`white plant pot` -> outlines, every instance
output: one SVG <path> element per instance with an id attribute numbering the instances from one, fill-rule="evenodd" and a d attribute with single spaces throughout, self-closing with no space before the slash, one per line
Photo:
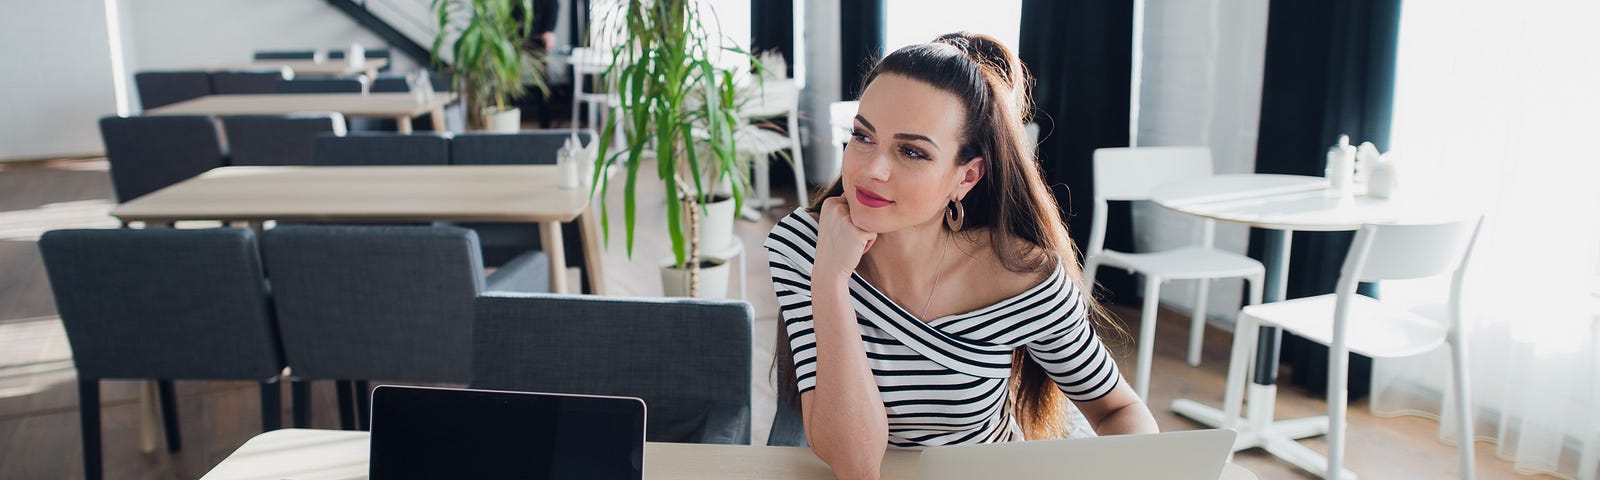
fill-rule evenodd
<path id="1" fill-rule="evenodd" d="M 512 108 L 501 111 L 497 111 L 492 108 L 487 108 L 482 112 L 487 121 L 487 131 L 499 133 L 516 133 L 521 129 L 520 114 L 520 108 Z"/>
<path id="2" fill-rule="evenodd" d="M 727 261 L 718 260 L 718 264 L 714 266 L 701 268 L 698 276 L 699 284 L 699 294 L 695 298 L 718 299 L 727 298 L 730 275 L 730 267 Z M 675 267 L 673 258 L 669 257 L 662 261 L 663 265 L 660 269 L 664 295 L 671 297 L 687 297 L 689 292 L 688 269 L 679 269 Z"/>
<path id="3" fill-rule="evenodd" d="M 734 209 L 734 202 L 731 198 L 706 205 L 706 211 L 701 213 L 698 236 L 701 252 L 726 250 L 733 242 L 733 227 L 736 217 Z M 689 232 L 687 220 L 688 212 L 683 212 L 683 232 Z"/>

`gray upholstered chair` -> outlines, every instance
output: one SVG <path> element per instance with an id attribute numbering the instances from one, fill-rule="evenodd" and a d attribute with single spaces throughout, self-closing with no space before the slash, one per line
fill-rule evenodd
<path id="1" fill-rule="evenodd" d="M 437 134 L 420 133 L 416 134 L 360 133 L 341 136 L 330 134 L 322 134 L 315 139 L 312 159 L 314 165 L 345 166 L 424 165 L 446 165 L 449 160 L 450 138 Z"/>
<path id="2" fill-rule="evenodd" d="M 592 296 L 505 294 L 496 293 L 478 297 L 473 332 L 472 388 L 639 397 L 647 404 L 646 439 L 658 442 L 744 444 L 750 443 L 751 335 L 752 312 L 749 304 L 742 301 L 713 301 L 693 299 L 630 299 Z"/>
<path id="3" fill-rule="evenodd" d="M 366 380 L 467 383 L 470 377 L 473 300 L 483 290 L 549 291 L 548 258 L 532 254 L 505 266 L 485 281 L 474 233 L 467 229 L 448 227 L 318 225 L 281 225 L 263 234 L 263 244 L 284 350 L 294 383 L 295 426 L 306 427 L 310 418 L 310 382 L 316 380 L 357 381 L 359 417 L 365 417 Z M 338 384 L 343 428 L 351 428 L 349 383 Z"/>
<path id="4" fill-rule="evenodd" d="M 466 133 L 457 135 L 451 140 L 450 163 L 454 165 L 484 165 L 555 164 L 557 151 L 571 135 L 571 129 L 553 130 L 528 130 L 515 133 Z M 486 265 L 497 265 L 525 252 L 542 249 L 539 225 L 530 223 L 463 223 L 459 225 L 478 231 L 483 250 L 482 254 Z M 588 271 L 582 249 L 567 249 L 566 258 L 568 266 L 580 267 L 586 276 Z M 563 238 L 566 245 L 582 245 L 579 231 L 576 224 L 563 224 Z M 592 131 L 582 130 L 578 132 L 578 139 L 586 146 L 594 137 Z"/>
<path id="5" fill-rule="evenodd" d="M 39 244 L 59 313 L 70 343 L 77 372 L 86 478 L 101 478 L 101 460 L 99 380 L 106 379 L 158 379 L 168 450 L 177 451 L 182 446 L 172 380 L 248 380 L 260 382 L 262 428 L 269 431 L 281 426 L 280 375 L 284 366 L 254 234 L 249 229 L 222 228 L 218 229 L 118 229 L 50 231 L 41 237 Z"/>
<path id="6" fill-rule="evenodd" d="M 774 385 L 776 392 L 776 407 L 774 419 L 769 432 L 767 446 L 793 446 L 800 447 L 807 446 L 798 389 L 795 383 L 792 356 L 787 330 L 780 319 L 776 332 L 774 350 L 779 358 L 774 363 L 776 378 Z"/>
<path id="7" fill-rule="evenodd" d="M 367 89 L 363 75 L 357 78 L 321 79 L 288 79 L 277 82 L 274 93 L 287 94 L 324 93 L 364 93 Z"/>
<path id="8" fill-rule="evenodd" d="M 99 126 L 118 203 L 131 200 L 225 164 L 225 155 L 219 138 L 216 118 L 209 116 L 150 116 L 146 117 L 105 117 L 100 120 Z"/>
<path id="9" fill-rule="evenodd" d="M 210 74 L 213 93 L 218 94 L 268 94 L 277 92 L 279 82 L 293 78 L 293 71 L 287 67 L 279 69 L 247 70 L 214 72 Z"/>
<path id="10" fill-rule="evenodd" d="M 364 58 L 369 59 L 375 59 L 380 58 L 387 59 L 391 59 L 391 51 L 387 48 L 372 48 L 364 50 Z M 346 50 L 333 50 L 329 52 L 329 59 L 334 60 L 341 60 L 346 58 Z M 393 66 L 392 60 L 391 63 L 381 68 L 379 72 L 388 72 L 392 70 Z"/>
<path id="11" fill-rule="evenodd" d="M 252 57 L 256 60 L 307 60 L 314 59 L 316 53 L 312 50 L 285 50 L 281 51 L 255 51 Z"/>
<path id="12" fill-rule="evenodd" d="M 230 151 L 229 165 L 239 166 L 288 165 L 312 165 L 313 140 L 321 133 L 343 135 L 345 131 L 344 117 L 338 113 L 309 113 L 286 115 L 240 115 L 223 117 L 222 122 Z"/>
<path id="13" fill-rule="evenodd" d="M 166 72 L 140 72 L 135 75 L 135 81 L 142 109 L 147 110 L 211 94 L 213 93 L 209 73 L 202 71 L 170 71 Z"/>

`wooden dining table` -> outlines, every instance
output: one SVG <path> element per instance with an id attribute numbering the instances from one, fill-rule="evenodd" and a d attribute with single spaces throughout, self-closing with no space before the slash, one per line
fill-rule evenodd
<path id="1" fill-rule="evenodd" d="M 266 221 L 291 222 L 380 223 L 449 221 L 454 222 L 539 223 L 543 246 L 550 260 L 551 286 L 555 293 L 569 292 L 561 224 L 570 221 L 579 223 L 589 289 L 594 294 L 604 294 L 599 232 L 590 209 L 588 187 L 560 188 L 555 165 L 433 165 L 429 166 L 238 166 L 218 168 L 117 206 L 110 214 L 123 221 L 159 224 L 190 220 L 245 222 L 260 230 Z"/>
<path id="2" fill-rule="evenodd" d="M 371 78 L 376 78 L 378 71 L 389 64 L 389 58 L 369 58 L 360 64 L 352 65 L 347 59 L 331 59 L 320 62 L 310 59 L 260 59 L 248 62 L 214 63 L 202 65 L 199 70 L 212 71 L 276 69 L 286 67 L 298 75 L 334 76 L 340 77 L 364 74 Z"/>
<path id="3" fill-rule="evenodd" d="M 412 133 L 412 118 L 431 113 L 434 131 L 445 131 L 444 107 L 454 101 L 457 95 L 451 92 L 436 92 L 428 101 L 419 103 L 411 93 L 396 93 L 314 93 L 292 94 L 222 94 L 208 95 L 148 110 L 145 115 L 277 115 L 312 112 L 337 112 L 347 117 L 374 117 L 395 119 L 400 133 Z"/>

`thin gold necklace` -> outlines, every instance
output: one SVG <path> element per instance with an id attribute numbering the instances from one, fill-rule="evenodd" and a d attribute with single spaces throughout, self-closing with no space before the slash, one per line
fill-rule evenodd
<path id="1" fill-rule="evenodd" d="M 942 277 L 941 272 L 943 263 L 949 249 L 947 244 L 942 250 L 940 260 L 936 266 L 933 285 L 930 289 L 920 316 L 925 323 L 932 320 L 928 315 L 931 299 L 935 292 Z"/>

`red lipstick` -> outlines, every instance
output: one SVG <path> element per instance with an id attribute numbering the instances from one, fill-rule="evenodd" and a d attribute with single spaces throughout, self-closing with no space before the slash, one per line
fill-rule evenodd
<path id="1" fill-rule="evenodd" d="M 855 192 L 857 201 L 863 205 L 872 208 L 879 208 L 887 206 L 893 203 L 893 202 L 878 195 L 868 190 L 857 187 Z"/>

